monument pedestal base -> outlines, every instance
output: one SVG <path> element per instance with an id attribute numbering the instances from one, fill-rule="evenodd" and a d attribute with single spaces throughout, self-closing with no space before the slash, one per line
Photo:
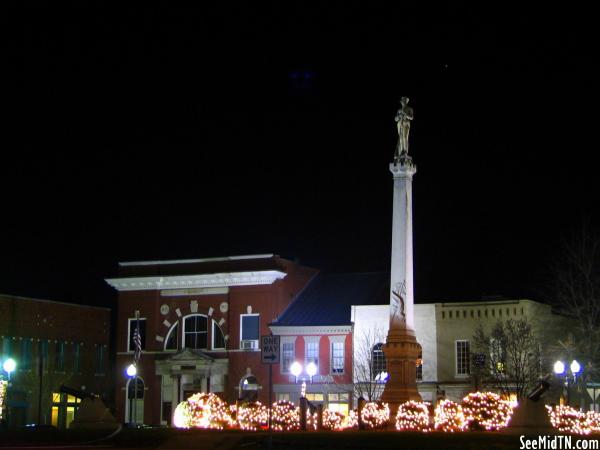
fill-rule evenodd
<path id="1" fill-rule="evenodd" d="M 413 330 L 404 326 L 403 328 L 391 329 L 388 334 L 387 341 L 383 348 L 387 363 L 388 378 L 383 392 L 381 397 L 381 401 L 388 403 L 394 419 L 399 405 L 404 402 L 412 400 L 421 402 L 422 399 L 418 391 L 416 381 L 416 362 L 421 350 L 421 346 L 417 341 Z"/>

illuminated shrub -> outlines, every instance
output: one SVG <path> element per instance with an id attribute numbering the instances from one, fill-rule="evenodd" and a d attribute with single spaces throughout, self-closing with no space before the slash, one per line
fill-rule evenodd
<path id="1" fill-rule="evenodd" d="M 467 426 L 467 422 L 461 406 L 453 401 L 445 399 L 438 404 L 435 410 L 435 429 L 439 431 L 450 432 L 464 431 Z"/>
<path id="2" fill-rule="evenodd" d="M 239 429 L 255 431 L 259 429 L 264 429 L 268 427 L 268 408 L 257 401 L 258 402 L 251 402 L 240 404 L 236 416 Z"/>
<path id="3" fill-rule="evenodd" d="M 348 415 L 345 419 L 345 423 L 344 427 L 345 429 L 349 429 L 358 428 L 358 412 L 355 410 L 351 410 Z"/>
<path id="4" fill-rule="evenodd" d="M 288 401 L 278 401 L 272 405 L 272 429 L 276 431 L 282 431 L 299 430 L 299 409 L 292 403 Z"/>
<path id="5" fill-rule="evenodd" d="M 511 418 L 513 409 L 510 401 L 504 400 L 496 394 L 489 392 L 482 393 L 478 392 L 467 395 L 463 400 L 462 405 L 462 409 L 469 428 L 474 429 L 484 429 L 488 431 L 492 431 L 501 429 L 507 426 Z"/>
<path id="6" fill-rule="evenodd" d="M 375 402 L 367 402 L 364 406 L 361 412 L 361 418 L 363 423 L 367 429 L 376 429 L 385 427 L 389 420 L 390 416 L 390 410 L 387 403 Z"/>
<path id="7" fill-rule="evenodd" d="M 0 420 L 3 419 L 5 412 L 5 405 L 7 388 L 8 382 L 5 380 L 0 380 Z"/>
<path id="8" fill-rule="evenodd" d="M 213 393 L 197 393 L 178 405 L 175 411 L 174 418 L 174 426 L 182 428 L 222 429 L 231 424 L 231 417 L 229 408 L 226 403 Z"/>
<path id="9" fill-rule="evenodd" d="M 333 411 L 326 408 L 323 412 L 323 429 L 326 430 L 339 431 L 347 428 L 347 423 L 346 418 L 343 414 L 338 411 Z"/>
<path id="10" fill-rule="evenodd" d="M 586 414 L 568 406 L 563 406 L 559 405 L 554 407 L 546 406 L 553 427 L 557 428 L 560 432 L 565 433 L 583 434 L 586 435 L 598 430 L 599 418 L 599 414 L 592 412 Z"/>
<path id="11" fill-rule="evenodd" d="M 427 404 L 421 402 L 409 401 L 399 405 L 396 417 L 396 429 L 400 431 L 429 431 L 429 410 Z"/>

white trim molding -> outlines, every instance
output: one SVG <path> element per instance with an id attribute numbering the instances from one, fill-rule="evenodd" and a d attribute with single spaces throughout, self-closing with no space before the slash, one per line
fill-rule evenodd
<path id="1" fill-rule="evenodd" d="M 270 328 L 273 334 L 282 336 L 291 335 L 297 336 L 298 335 L 308 335 L 312 334 L 316 335 L 337 334 L 346 334 L 352 331 L 352 325 L 324 326 L 283 326 L 271 325 Z"/>
<path id="2" fill-rule="evenodd" d="M 239 272 L 188 275 L 159 277 L 155 276 L 147 277 L 132 277 L 104 279 L 109 285 L 119 291 L 137 291 L 163 289 L 174 289 L 199 288 L 241 286 L 260 285 L 269 285 L 285 277 L 286 273 L 276 270 L 267 270 L 263 271 Z"/>

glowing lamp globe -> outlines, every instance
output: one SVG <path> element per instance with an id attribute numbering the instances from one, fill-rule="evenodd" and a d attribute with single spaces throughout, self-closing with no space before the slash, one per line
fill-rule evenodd
<path id="1" fill-rule="evenodd" d="M 127 376 L 131 377 L 135 377 L 137 373 L 137 369 L 135 365 L 132 364 L 128 366 L 126 370 Z"/>
<path id="2" fill-rule="evenodd" d="M 570 365 L 570 369 L 573 374 L 577 374 L 580 372 L 581 368 L 580 364 L 575 360 L 574 359 Z"/>
<path id="3" fill-rule="evenodd" d="M 554 364 L 553 368 L 554 372 L 555 373 L 559 375 L 564 373 L 565 371 L 565 366 L 563 362 L 561 361 L 556 361 Z"/>
<path id="4" fill-rule="evenodd" d="M 10 358 L 9 358 L 4 362 L 3 367 L 3 369 L 8 373 L 10 374 L 11 373 L 15 370 L 16 366 L 16 363 L 14 359 Z"/>
<path id="5" fill-rule="evenodd" d="M 310 377 L 312 378 L 317 372 L 317 366 L 314 362 L 310 362 L 306 367 L 306 371 L 309 376 Z"/>
<path id="6" fill-rule="evenodd" d="M 290 368 L 290 372 L 296 377 L 298 377 L 302 371 L 302 367 L 300 363 L 296 361 L 297 362 L 292 363 L 291 367 Z"/>

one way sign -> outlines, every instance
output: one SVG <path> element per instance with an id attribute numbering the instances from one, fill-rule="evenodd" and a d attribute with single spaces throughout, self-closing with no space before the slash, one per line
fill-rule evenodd
<path id="1" fill-rule="evenodd" d="M 280 361 L 280 336 L 261 336 L 261 347 L 262 363 L 269 364 L 278 364 Z"/>

